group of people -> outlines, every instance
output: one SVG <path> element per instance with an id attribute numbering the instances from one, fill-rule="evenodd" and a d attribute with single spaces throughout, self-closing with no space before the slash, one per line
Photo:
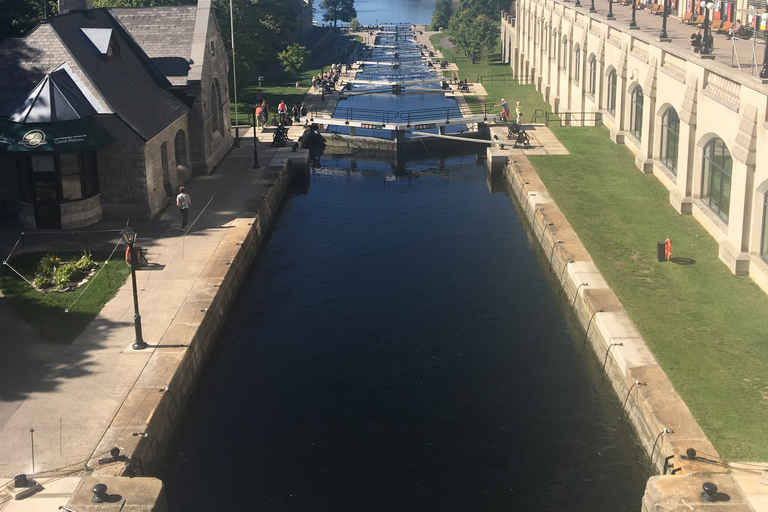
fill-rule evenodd
<path id="1" fill-rule="evenodd" d="M 317 77 L 313 77 L 312 84 L 316 91 L 320 92 L 322 87 L 325 92 L 331 92 L 329 91 L 334 90 L 342 72 L 342 64 L 334 64 L 331 65 L 331 69 L 324 73 L 318 73 Z"/>
<path id="2" fill-rule="evenodd" d="M 502 109 L 500 115 L 503 121 L 509 123 L 510 121 L 510 110 L 506 101 L 503 97 L 500 104 L 493 106 L 496 107 L 501 107 Z M 522 111 L 521 104 L 518 100 L 516 103 L 516 123 L 520 125 L 522 118 Z"/>
<path id="3" fill-rule="evenodd" d="M 308 112 L 307 106 L 302 103 L 296 103 L 292 108 L 290 112 L 291 116 L 289 118 L 289 113 L 287 105 L 282 99 L 277 108 L 277 113 L 272 117 L 272 126 L 294 124 L 300 122 L 301 118 L 306 116 Z M 266 126 L 269 121 L 269 109 L 266 100 L 262 99 L 257 105 L 255 112 L 257 128 Z"/>
<path id="4" fill-rule="evenodd" d="M 713 47 L 713 37 L 711 33 L 707 36 L 708 40 L 706 42 L 702 33 L 701 28 L 697 28 L 695 32 L 690 37 L 691 50 L 695 53 L 700 53 L 704 44 L 709 43 L 705 45 L 712 50 Z M 742 30 L 743 26 L 740 19 L 739 21 L 738 18 L 728 31 L 727 39 L 730 40 L 735 36 L 739 36 Z"/>

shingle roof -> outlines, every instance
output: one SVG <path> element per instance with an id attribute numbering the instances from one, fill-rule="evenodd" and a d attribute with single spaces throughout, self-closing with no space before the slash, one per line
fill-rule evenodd
<path id="1" fill-rule="evenodd" d="M 195 28 L 196 6 L 168 6 L 166 7 L 132 8 L 112 8 L 113 12 L 154 63 L 173 85 L 186 85 L 193 37 Z"/>

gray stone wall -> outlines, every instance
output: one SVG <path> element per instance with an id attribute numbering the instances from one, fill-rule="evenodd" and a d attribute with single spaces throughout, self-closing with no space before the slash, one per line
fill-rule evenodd
<path id="1" fill-rule="evenodd" d="M 232 146 L 233 140 L 230 128 L 228 74 L 229 65 L 227 53 L 214 16 L 211 9 L 207 28 L 205 52 L 200 80 L 190 80 L 184 92 L 195 98 L 189 117 L 190 166 L 194 174 L 209 174 Z M 215 77 L 218 81 L 221 93 L 222 109 L 214 111 L 211 104 L 211 90 Z M 220 116 L 223 130 L 213 133 L 214 115 Z M 215 50 L 212 56 L 209 48 L 213 41 Z"/>
<path id="2" fill-rule="evenodd" d="M 154 138 L 147 142 L 144 148 L 144 159 L 146 167 L 147 201 L 152 216 L 167 206 L 170 200 L 174 198 L 179 186 L 186 181 L 186 176 L 178 176 L 178 165 L 174 149 L 174 143 L 177 132 L 181 130 L 188 134 L 188 117 L 186 113 L 158 134 Z M 164 181 L 161 145 L 167 142 L 167 163 L 169 176 L 170 190 L 170 196 Z"/>
<path id="3" fill-rule="evenodd" d="M 99 170 L 99 186 L 103 211 L 106 218 L 121 218 L 132 217 L 149 218 L 152 214 L 149 204 L 147 190 L 147 174 L 145 170 L 145 158 L 144 141 L 116 116 L 96 116 L 97 121 L 100 126 L 109 131 L 115 140 L 108 146 L 97 152 L 97 163 Z"/>

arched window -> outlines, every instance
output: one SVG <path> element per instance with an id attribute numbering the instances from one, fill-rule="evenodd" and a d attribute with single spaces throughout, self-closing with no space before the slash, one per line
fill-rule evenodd
<path id="1" fill-rule="evenodd" d="M 550 52 L 550 59 L 554 59 L 556 58 L 557 46 L 557 41 L 558 39 L 557 34 L 557 30 L 553 28 L 552 35 L 552 40 L 551 40 L 549 52 Z"/>
<path id="2" fill-rule="evenodd" d="M 636 139 L 641 140 L 642 138 L 643 104 L 643 92 L 641 86 L 636 86 L 632 93 L 631 100 L 630 123 L 630 132 Z"/>
<path id="3" fill-rule="evenodd" d="M 617 86 L 617 75 L 616 71 L 612 69 L 609 74 L 608 79 L 608 96 L 607 100 L 609 113 L 613 116 L 615 116 L 616 110 Z"/>
<path id="4" fill-rule="evenodd" d="M 211 97 L 210 101 L 211 115 L 211 129 L 213 133 L 222 132 L 222 111 L 220 89 L 218 80 L 214 78 L 211 88 Z"/>
<path id="5" fill-rule="evenodd" d="M 573 74 L 573 80 L 578 83 L 580 78 L 580 46 L 576 43 L 574 51 L 574 56 L 573 63 L 574 61 Z"/>
<path id="6" fill-rule="evenodd" d="M 679 146 L 679 133 L 680 121 L 677 113 L 675 109 L 670 107 L 665 112 L 662 117 L 661 142 L 660 161 L 675 175 L 677 175 L 677 162 Z"/>
<path id="7" fill-rule="evenodd" d="M 566 37 L 564 37 L 563 40 L 562 62 L 562 68 L 563 70 L 567 70 L 568 58 L 569 54 L 568 49 L 568 41 Z"/>
<path id="8" fill-rule="evenodd" d="M 705 146 L 703 151 L 701 199 L 722 219 L 727 223 L 729 216 L 729 208 L 731 188 L 731 181 L 732 159 L 728 150 L 722 139 L 716 138 L 711 141 Z"/>
<path id="9" fill-rule="evenodd" d="M 597 79 L 597 63 L 596 58 L 594 54 L 591 54 L 589 60 L 589 94 L 593 97 L 595 96 Z"/>
<path id="10" fill-rule="evenodd" d="M 187 150 L 186 135 L 184 130 L 179 130 L 176 135 L 174 141 L 174 153 L 176 166 L 187 166 Z"/>

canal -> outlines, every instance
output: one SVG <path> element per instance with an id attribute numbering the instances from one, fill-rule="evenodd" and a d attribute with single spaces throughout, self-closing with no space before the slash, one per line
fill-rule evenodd
<path id="1" fill-rule="evenodd" d="M 203 510 L 390 511 L 458 510 L 639 511 L 648 463 L 595 356 L 583 341 L 583 330 L 571 323 L 569 307 L 506 194 L 490 194 L 481 157 L 470 154 L 408 161 L 407 173 L 394 172 L 390 163 L 340 157 L 323 157 L 312 173 L 308 189 L 293 194 L 286 203 L 270 239 L 250 275 L 187 412 L 164 473 L 171 511 Z"/>

